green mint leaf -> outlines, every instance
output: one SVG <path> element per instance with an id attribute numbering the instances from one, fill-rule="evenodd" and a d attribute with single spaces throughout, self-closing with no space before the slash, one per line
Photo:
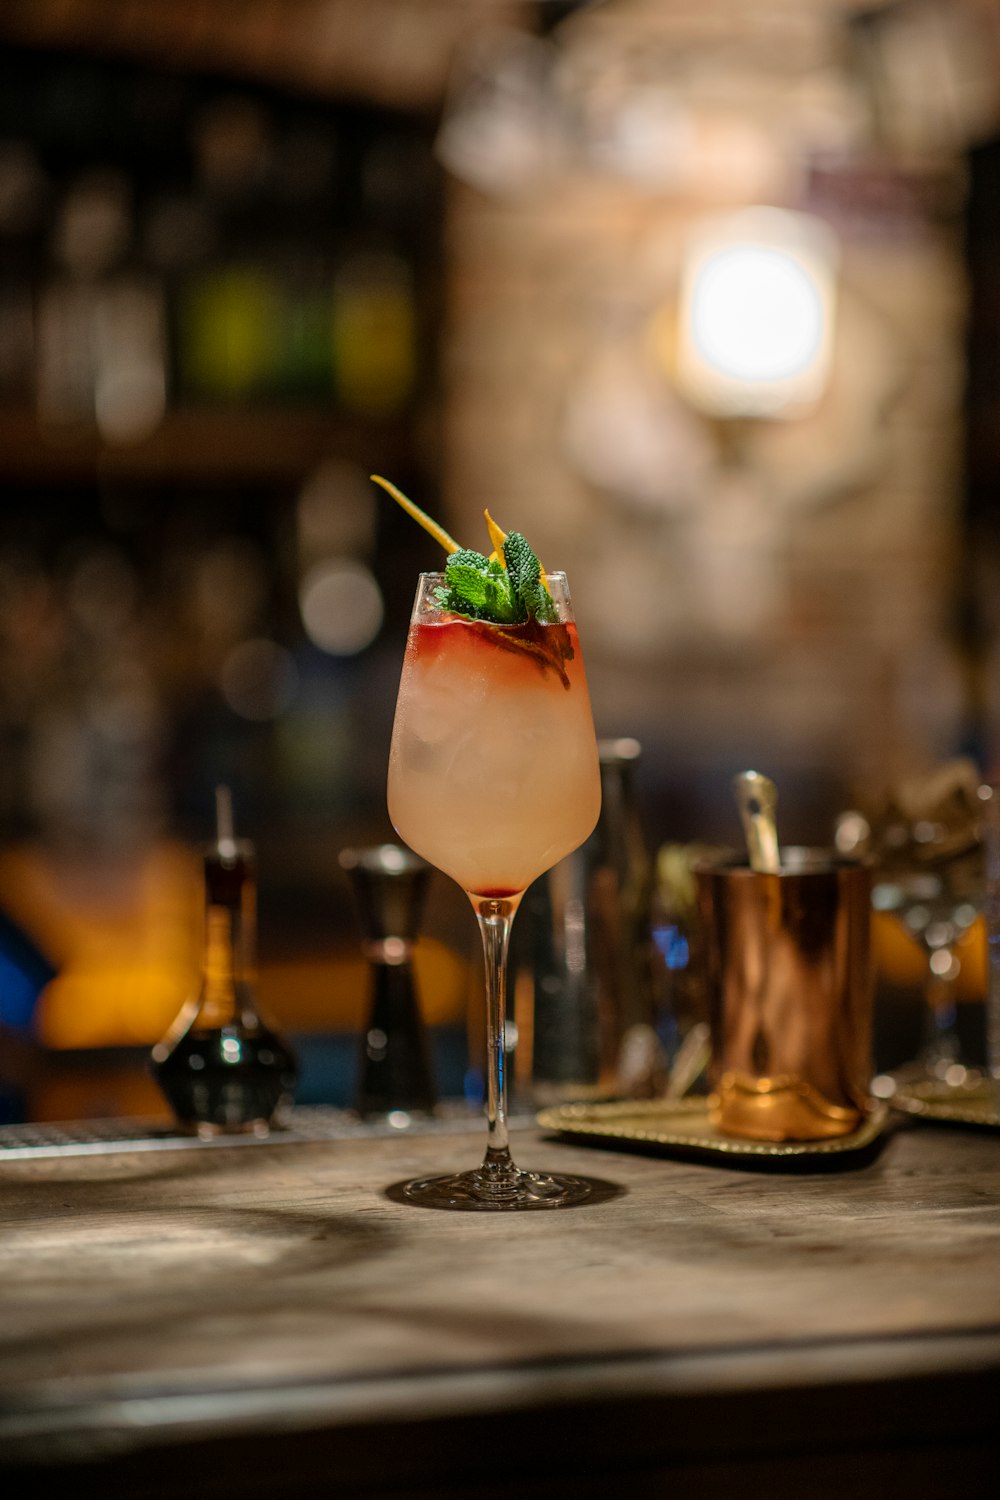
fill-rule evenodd
<path id="1" fill-rule="evenodd" d="M 524 623 L 533 617 L 542 623 L 556 623 L 558 617 L 554 603 L 542 580 L 539 560 L 523 536 L 516 532 L 511 532 L 503 545 L 505 566 L 471 549 L 460 549 L 449 556 L 445 571 L 445 586 L 436 592 L 437 602 L 442 609 L 476 620 L 502 624 Z"/>
<path id="2" fill-rule="evenodd" d="M 540 562 L 521 533 L 512 531 L 507 534 L 503 549 L 507 572 L 515 589 L 519 592 L 524 584 L 537 581 L 540 575 Z"/>
<path id="3" fill-rule="evenodd" d="M 446 571 L 449 575 L 455 569 L 468 566 L 484 572 L 489 570 L 491 564 L 485 555 L 472 549 L 461 548 L 449 555 L 446 564 Z M 493 564 L 494 569 L 497 564 Z"/>
<path id="4" fill-rule="evenodd" d="M 539 579 L 529 586 L 522 587 L 521 598 L 529 614 L 542 623 L 556 623 L 558 618 L 557 611 L 551 595 Z"/>
<path id="5" fill-rule="evenodd" d="M 557 613 L 550 595 L 541 580 L 541 566 L 538 558 L 522 534 L 512 531 L 507 536 L 503 549 L 508 573 L 515 592 L 521 600 L 525 613 L 544 623 L 552 623 L 557 619 Z"/>
<path id="6" fill-rule="evenodd" d="M 512 586 L 509 576 L 499 564 L 470 549 L 461 549 L 450 556 L 446 566 L 444 590 L 439 591 L 439 602 L 451 612 L 463 614 L 475 619 L 491 620 L 498 623 L 513 623 L 525 618 L 523 607 Z"/>

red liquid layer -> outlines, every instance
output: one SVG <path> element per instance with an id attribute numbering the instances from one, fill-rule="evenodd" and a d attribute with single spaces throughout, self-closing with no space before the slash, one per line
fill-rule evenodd
<path id="1" fill-rule="evenodd" d="M 475 670 L 475 661 L 488 652 L 490 674 L 515 681 L 541 673 L 569 688 L 580 660 L 578 638 L 575 625 L 558 623 L 547 625 L 531 620 L 523 624 L 503 626 L 443 614 L 440 622 L 422 622 L 411 626 L 408 648 L 420 666 L 446 654 L 450 660 L 464 654 L 470 658 L 469 670 Z M 507 670 L 501 666 L 501 657 Z"/>

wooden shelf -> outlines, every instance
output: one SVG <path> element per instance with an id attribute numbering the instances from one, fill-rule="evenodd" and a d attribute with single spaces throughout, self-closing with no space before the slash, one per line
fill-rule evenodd
<path id="1" fill-rule="evenodd" d="M 366 98 L 393 108 L 436 109 L 445 93 L 454 52 L 473 26 L 516 22 L 509 0 L 478 0 L 474 8 L 450 0 L 312 0 L 227 0 L 170 0 L 170 4 L 150 5 L 147 0 L 4 0 L 0 10 L 0 40 L 40 48 L 64 48 L 196 71 L 213 71 L 315 93 L 320 96 Z"/>
<path id="2" fill-rule="evenodd" d="M 49 429 L 41 426 L 31 411 L 19 409 L 0 410 L 0 475 L 4 482 L 52 483 L 114 478 L 139 481 L 213 481 L 270 482 L 299 479 L 325 457 L 345 457 L 373 467 L 399 466 L 413 448 L 408 423 L 351 417 L 330 409 L 239 406 L 230 408 L 188 408 L 171 411 L 152 435 L 132 444 L 109 445 L 94 429 Z"/>

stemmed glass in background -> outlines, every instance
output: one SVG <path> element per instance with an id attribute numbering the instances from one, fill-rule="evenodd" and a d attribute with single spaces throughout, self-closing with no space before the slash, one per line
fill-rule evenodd
<path id="1" fill-rule="evenodd" d="M 487 1013 L 487 1145 L 482 1165 L 468 1171 L 406 1183 L 401 1194 L 407 1201 L 437 1208 L 494 1210 L 562 1207 L 585 1201 L 594 1191 L 589 1179 L 522 1170 L 513 1161 L 509 1150 L 504 1040 L 507 957 L 511 925 L 526 887 L 590 836 L 600 812 L 600 772 L 589 695 L 565 574 L 549 573 L 546 580 L 558 617 L 551 623 L 493 624 L 443 612 L 436 597 L 445 575 L 431 572 L 420 576 L 401 676 L 389 761 L 388 802 L 392 824 L 410 848 L 454 879 L 469 896 L 478 921 L 484 946 Z"/>
<path id="2" fill-rule="evenodd" d="M 947 1097 L 980 1088 L 983 1070 L 965 1057 L 956 1023 L 963 940 L 984 911 L 983 811 L 988 794 L 971 762 L 959 759 L 918 780 L 898 788 L 871 823 L 858 813 L 845 814 L 838 823 L 837 842 L 841 851 L 867 852 L 875 868 L 872 901 L 875 911 L 892 915 L 919 945 L 925 959 L 923 1036 L 917 1059 L 897 1070 L 897 1077 Z"/>
<path id="3" fill-rule="evenodd" d="M 961 970 L 960 943 L 979 915 L 982 903 L 981 860 L 968 858 L 948 863 L 938 869 L 908 870 L 884 874 L 874 884 L 872 901 L 875 910 L 893 914 L 920 946 L 925 961 L 923 1035 L 916 1063 L 921 1074 L 946 1088 L 959 1089 L 978 1080 L 979 1072 L 964 1056 L 957 1026 L 957 990 Z"/>

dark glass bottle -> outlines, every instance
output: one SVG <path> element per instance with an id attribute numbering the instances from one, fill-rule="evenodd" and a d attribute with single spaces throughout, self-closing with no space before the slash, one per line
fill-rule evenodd
<path id="1" fill-rule="evenodd" d="M 152 1070 L 179 1123 L 204 1135 L 249 1131 L 264 1135 L 292 1103 L 297 1074 L 296 1060 L 288 1044 L 261 1019 L 256 1007 L 254 980 L 254 951 L 256 931 L 256 870 L 253 844 L 223 836 L 204 852 L 205 926 L 203 972 L 199 990 L 152 1053 Z"/>

